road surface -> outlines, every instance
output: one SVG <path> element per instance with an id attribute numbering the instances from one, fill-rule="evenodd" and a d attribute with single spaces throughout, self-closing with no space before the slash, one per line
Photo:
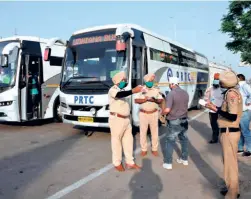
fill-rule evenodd
<path id="1" fill-rule="evenodd" d="M 136 162 L 143 166 L 142 171 L 128 171 L 120 173 L 113 169 L 111 163 L 111 158 L 110 135 L 107 129 L 92 129 L 96 131 L 89 137 L 85 135 L 85 129 L 64 124 L 45 122 L 40 125 L 34 123 L 21 126 L 17 124 L 0 124 L 0 198 L 9 199 L 54 199 L 58 198 L 71 199 L 171 199 L 193 199 L 197 198 L 210 199 L 224 198 L 219 195 L 219 188 L 221 184 L 222 168 L 220 144 L 212 145 L 207 144 L 211 136 L 211 132 L 208 119 L 208 114 L 201 111 L 193 110 L 189 112 L 190 123 L 189 130 L 189 138 L 190 142 L 189 149 L 190 156 L 188 166 L 179 165 L 174 162 L 178 156 L 180 146 L 178 142 L 174 154 L 174 159 L 173 170 L 169 171 L 162 168 L 162 153 L 157 157 L 153 157 L 150 152 L 144 159 L 139 156 L 139 133 L 135 137 L 135 152 Z M 240 179 L 242 198 L 251 199 L 251 158 L 247 158 L 239 157 Z M 165 127 L 160 128 L 160 153 L 164 144 L 164 137 Z"/>

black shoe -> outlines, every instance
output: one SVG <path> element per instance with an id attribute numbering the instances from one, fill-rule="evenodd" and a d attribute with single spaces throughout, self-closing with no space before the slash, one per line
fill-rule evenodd
<path id="1" fill-rule="evenodd" d="M 245 151 L 241 150 L 237 150 L 239 151 L 236 153 L 241 154 Z"/>
<path id="2" fill-rule="evenodd" d="M 246 157 L 250 157 L 251 156 L 251 152 L 247 151 L 243 152 L 242 156 Z"/>
<path id="3" fill-rule="evenodd" d="M 227 189 L 223 189 L 219 192 L 224 196 L 227 194 L 228 190 Z"/>
<path id="4" fill-rule="evenodd" d="M 218 140 L 213 140 L 209 141 L 209 144 L 213 144 L 218 143 Z"/>
<path id="5" fill-rule="evenodd" d="M 228 191 L 227 189 L 223 189 L 219 192 L 224 196 L 226 196 L 226 195 Z M 237 194 L 237 198 L 240 198 L 240 194 Z"/>

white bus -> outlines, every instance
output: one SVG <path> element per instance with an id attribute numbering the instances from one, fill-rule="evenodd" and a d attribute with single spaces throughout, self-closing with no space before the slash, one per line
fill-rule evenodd
<path id="1" fill-rule="evenodd" d="M 109 108 L 108 101 L 108 91 L 112 84 L 112 76 L 114 72 L 122 70 L 126 72 L 128 80 L 128 86 L 124 89 L 128 90 L 139 84 L 143 84 L 143 76 L 148 73 L 154 73 L 156 76 L 156 84 L 164 95 L 167 95 L 169 91 L 168 83 L 169 77 L 174 76 L 179 77 L 181 87 L 189 93 L 190 98 L 189 103 L 189 107 L 193 107 L 198 105 L 198 101 L 202 96 L 208 85 L 208 61 L 205 56 L 191 49 L 144 29 L 137 25 L 127 24 L 121 24 L 117 25 L 111 25 L 101 26 L 80 30 L 74 33 L 69 40 L 66 50 L 65 58 L 63 66 L 60 87 L 60 107 L 64 123 L 70 123 L 76 125 L 99 127 L 108 127 Z M 135 95 L 128 98 L 131 105 L 133 125 L 139 126 L 139 120 L 138 116 L 139 110 L 139 105 L 134 104 Z"/>
<path id="2" fill-rule="evenodd" d="M 228 66 L 223 65 L 215 62 L 211 62 L 210 60 L 209 65 L 209 75 L 210 73 L 209 78 L 209 86 L 211 86 L 214 78 L 214 74 L 217 73 L 221 73 L 222 71 L 230 69 L 230 67 Z"/>
<path id="3" fill-rule="evenodd" d="M 60 121 L 61 118 L 59 112 L 59 87 L 60 77 L 65 49 L 65 43 L 62 41 L 55 38 L 49 40 L 36 37 L 24 36 L 17 36 L 1 39 L 0 40 L 0 121 L 9 122 L 20 122 L 41 119 L 54 118 Z M 31 88 L 36 88 L 36 95 L 31 94 Z M 47 46 L 52 42 L 57 43 L 52 46 L 46 50 Z M 49 53 L 50 57 L 50 60 L 47 59 Z"/>

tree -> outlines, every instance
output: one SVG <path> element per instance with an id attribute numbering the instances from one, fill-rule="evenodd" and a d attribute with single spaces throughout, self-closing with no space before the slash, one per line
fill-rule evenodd
<path id="1" fill-rule="evenodd" d="M 251 64 L 251 1 L 234 1 L 230 2 L 229 7 L 228 14 L 223 16 L 221 26 L 221 32 L 226 33 L 230 36 L 231 40 L 225 44 L 227 49 L 236 53 L 240 52 L 242 61 Z"/>

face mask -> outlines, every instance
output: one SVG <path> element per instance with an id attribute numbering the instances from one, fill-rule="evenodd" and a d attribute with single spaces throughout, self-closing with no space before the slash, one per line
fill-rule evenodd
<path id="1" fill-rule="evenodd" d="M 219 80 L 213 80 L 213 85 L 219 85 Z"/>
<path id="2" fill-rule="evenodd" d="M 145 82 L 145 85 L 149 88 L 153 87 L 153 82 Z"/>
<path id="3" fill-rule="evenodd" d="M 126 87 L 127 85 L 127 83 L 125 81 L 121 81 L 118 86 L 121 90 L 122 89 Z"/>

